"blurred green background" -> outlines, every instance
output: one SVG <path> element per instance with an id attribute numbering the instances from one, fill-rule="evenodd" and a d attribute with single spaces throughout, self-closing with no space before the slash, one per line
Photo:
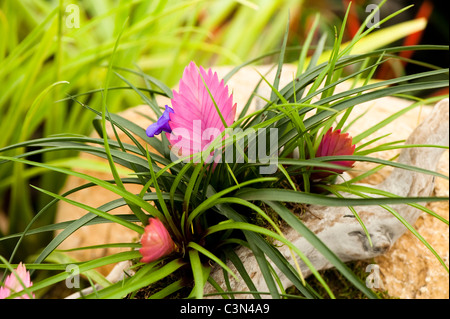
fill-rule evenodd
<path id="1" fill-rule="evenodd" d="M 93 114 L 71 100 L 58 101 L 70 95 L 84 94 L 76 99 L 97 110 L 101 109 L 102 94 L 98 90 L 102 88 L 113 48 L 118 35 L 123 32 L 113 64 L 117 71 L 136 87 L 145 87 L 146 83 L 138 73 L 144 72 L 171 87 L 178 81 L 185 66 L 192 60 L 205 67 L 224 65 L 236 65 L 279 49 L 290 16 L 288 46 L 292 47 L 301 46 L 307 36 L 316 15 L 320 14 L 319 28 L 313 38 L 313 46 L 324 32 L 329 34 L 327 44 L 331 46 L 334 39 L 335 25 L 338 29 L 350 1 L 344 0 L 185 0 L 0 0 L 0 148 L 35 138 L 59 134 L 89 134 L 92 130 Z M 65 176 L 16 163 L 2 163 L 0 167 L 0 237 L 22 231 L 37 211 L 50 201 L 49 197 L 29 188 L 29 183 L 56 193 L 64 184 Z M 382 18 L 399 9 L 411 4 L 415 6 L 389 22 L 390 25 L 420 17 L 428 18 L 428 25 L 424 31 L 396 42 L 395 45 L 416 44 L 449 44 L 448 14 L 443 1 L 391 1 L 381 9 Z M 117 112 L 142 103 L 141 98 L 132 89 L 109 90 L 107 104 L 110 112 Z M 366 6 L 376 1 L 354 1 L 345 35 L 348 41 L 367 15 Z M 47 244 L 49 238 L 41 235 L 28 237 L 26 244 L 16 255 L 16 260 L 23 260 Z M 73 152 L 59 151 L 29 158 L 33 160 L 71 167 L 67 160 L 77 156 Z M 413 64 L 393 65 L 380 69 L 377 77 L 381 79 L 420 71 L 421 67 Z M 447 52 L 430 54 L 424 51 L 409 57 L 445 67 L 449 64 Z M 0 254 L 8 258 L 16 240 L 1 241 Z M 55 210 L 38 219 L 36 226 L 52 223 Z M 109 87 L 127 87 L 128 85 L 118 77 L 113 77 Z M 286 62 L 298 60 L 298 51 L 288 51 Z M 256 63 L 272 63 L 278 58 L 274 53 Z M 15 156 L 28 149 L 1 152 L 0 155 Z M 133 69 L 137 74 L 124 70 Z"/>

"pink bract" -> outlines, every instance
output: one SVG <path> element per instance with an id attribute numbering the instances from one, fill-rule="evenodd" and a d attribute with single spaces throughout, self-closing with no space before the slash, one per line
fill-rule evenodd
<path id="1" fill-rule="evenodd" d="M 223 123 L 214 103 L 215 102 L 227 126 L 231 125 L 234 121 L 236 110 L 236 104 L 233 105 L 233 95 L 228 93 L 228 89 L 223 80 L 219 81 L 217 73 L 213 73 L 211 69 L 205 71 L 202 66 L 198 67 L 192 61 L 185 69 L 179 84 L 179 91 L 173 91 L 172 105 L 173 113 L 170 113 L 170 119 L 169 124 L 173 132 L 166 134 L 172 146 L 176 146 L 175 152 L 185 155 L 191 155 L 204 150 L 225 128 Z"/>
<path id="2" fill-rule="evenodd" d="M 19 292 L 23 290 L 22 283 L 27 287 L 28 288 L 32 286 L 32 283 L 30 279 L 30 275 L 25 266 L 21 263 L 20 263 L 15 271 L 17 275 L 20 279 L 23 282 L 21 283 L 18 279 L 14 273 L 10 274 L 6 279 L 3 287 L 0 287 L 0 299 L 5 299 L 12 294 Z M 14 299 L 30 299 L 30 296 L 28 294 L 25 293 L 21 296 Z M 32 294 L 33 299 L 35 294 Z"/>
<path id="3" fill-rule="evenodd" d="M 353 155 L 356 146 L 352 143 L 352 137 L 347 133 L 341 133 L 340 129 L 334 131 L 331 127 L 323 136 L 320 144 L 316 153 L 316 157 L 330 156 L 345 155 Z M 334 172 L 339 174 L 343 173 L 345 169 L 337 169 L 323 168 L 324 170 L 331 171 L 331 172 L 325 172 L 316 173 L 314 177 L 318 177 L 322 178 L 326 177 L 330 175 Z M 329 163 L 331 163 L 345 167 L 352 168 L 355 161 L 333 161 Z"/>
<path id="4" fill-rule="evenodd" d="M 162 222 L 156 218 L 149 218 L 149 224 L 145 227 L 145 231 L 141 238 L 142 248 L 139 250 L 142 256 L 141 262 L 149 263 L 163 257 L 168 255 L 175 250 L 175 245 L 169 233 Z"/>

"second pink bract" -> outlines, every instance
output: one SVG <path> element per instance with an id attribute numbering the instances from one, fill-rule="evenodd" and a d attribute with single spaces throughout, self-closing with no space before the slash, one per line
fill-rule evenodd
<path id="1" fill-rule="evenodd" d="M 356 146 L 352 143 L 352 137 L 350 137 L 348 133 L 341 133 L 340 129 L 334 131 L 331 127 L 323 136 L 316 153 L 316 157 L 330 156 L 347 155 L 353 155 Z M 332 172 L 339 174 L 343 173 L 345 169 L 333 169 L 327 168 L 323 170 L 330 171 L 330 172 L 322 172 L 315 173 L 313 177 L 316 178 L 323 178 L 333 174 L 331 173 Z M 332 161 L 331 163 L 342 166 L 352 168 L 355 161 Z"/>
<path id="2" fill-rule="evenodd" d="M 142 256 L 141 262 L 149 263 L 163 257 L 168 255 L 175 250 L 175 245 L 169 233 L 162 222 L 156 218 L 149 218 L 149 224 L 145 227 L 145 231 L 141 238 L 142 249 L 139 250 Z"/>

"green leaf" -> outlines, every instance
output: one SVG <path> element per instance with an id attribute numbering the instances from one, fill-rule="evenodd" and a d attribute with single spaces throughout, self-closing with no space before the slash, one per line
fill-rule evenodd
<path id="1" fill-rule="evenodd" d="M 145 276 L 143 276 L 138 280 L 133 280 L 133 276 L 125 282 L 119 282 L 106 288 L 99 291 L 98 295 L 100 299 L 115 299 L 124 298 L 128 294 L 150 285 L 168 276 L 173 273 L 186 263 L 180 259 L 175 259 L 160 268 L 156 269 L 152 266 L 149 271 L 145 272 Z M 95 294 L 90 294 L 84 298 L 91 299 L 96 298 Z"/>
<path id="2" fill-rule="evenodd" d="M 416 102 L 407 107 L 391 115 L 377 124 L 368 129 L 363 132 L 352 138 L 353 143 L 355 144 L 368 136 L 384 127 L 407 112 L 419 106 L 434 103 L 442 99 L 439 95 L 438 97 L 433 97 Z"/>
<path id="3" fill-rule="evenodd" d="M 148 297 L 150 298 L 147 299 L 161 299 L 165 298 L 170 295 L 176 292 L 184 287 L 182 278 L 170 284 L 159 291 Z"/>
<path id="4" fill-rule="evenodd" d="M 237 255 L 233 249 L 226 249 L 225 253 L 228 259 L 233 263 L 240 275 L 247 285 L 250 291 L 255 291 L 257 290 L 250 276 L 244 266 L 241 260 Z M 261 299 L 260 295 L 256 294 L 252 294 L 255 299 Z"/>
<path id="5" fill-rule="evenodd" d="M 188 253 L 189 254 L 189 258 L 191 265 L 192 272 L 194 279 L 194 287 L 191 293 L 191 296 L 195 297 L 197 299 L 202 299 L 203 297 L 203 292 L 205 283 L 208 276 L 204 277 L 204 267 L 201 262 L 200 259 L 198 250 L 194 249 L 190 249 Z"/>
<path id="6" fill-rule="evenodd" d="M 95 177 L 89 175 L 72 171 L 62 168 L 55 167 L 41 163 L 10 157 L 0 156 L 0 160 L 12 161 L 27 164 L 33 166 L 42 167 L 47 169 L 65 174 L 75 176 L 84 179 L 93 183 L 101 187 L 111 191 L 124 198 L 127 199 L 147 211 L 154 216 L 159 218 L 159 220 L 163 218 L 160 212 L 153 206 L 146 202 L 138 196 L 132 194 L 124 189 L 118 187 Z"/>
<path id="7" fill-rule="evenodd" d="M 380 198 L 360 199 L 350 198 L 338 198 L 312 193 L 304 193 L 286 189 L 260 188 L 262 189 L 246 189 L 235 194 L 235 197 L 241 198 L 249 201 L 254 200 L 267 201 L 290 202 L 327 206 L 365 206 L 391 204 L 402 204 L 424 202 L 431 202 L 448 200 L 447 198 L 441 197 L 400 197 L 392 198 L 388 197 Z"/>
<path id="8" fill-rule="evenodd" d="M 369 289 L 365 285 L 327 246 L 307 227 L 288 209 L 280 203 L 271 201 L 264 201 L 272 208 L 293 228 L 310 243 L 316 249 L 354 285 L 365 294 L 368 298 L 377 298 L 375 294 Z M 316 277 L 324 285 L 323 279 Z"/>
<path id="9" fill-rule="evenodd" d="M 264 177 L 246 181 L 238 185 L 233 186 L 225 189 L 211 196 L 196 207 L 190 214 L 188 218 L 188 224 L 192 223 L 192 222 L 199 214 L 203 212 L 208 208 L 213 206 L 215 201 L 227 194 L 231 192 L 251 184 L 257 183 L 268 182 L 277 180 L 277 178 L 269 177 Z"/>
<path id="10" fill-rule="evenodd" d="M 207 235 L 220 231 L 231 229 L 238 229 L 245 230 L 262 234 L 269 236 L 277 240 L 286 245 L 295 252 L 308 267 L 316 277 L 320 277 L 312 264 L 304 254 L 292 243 L 282 236 L 276 233 L 265 228 L 244 222 L 232 222 L 230 221 L 211 226 L 207 230 Z M 326 284 L 322 281 L 325 288 L 332 298 L 334 297 L 333 293 L 328 289 Z"/>
<path id="11" fill-rule="evenodd" d="M 141 254 L 137 251 L 132 251 L 130 252 L 122 252 L 112 255 L 99 258 L 86 262 L 79 264 L 80 275 L 84 272 L 107 265 L 117 263 L 123 261 L 141 257 Z M 33 285 L 29 288 L 31 292 L 39 290 L 55 284 L 64 280 L 71 276 L 71 273 L 64 271 L 63 272 L 53 276 L 48 277 L 44 279 L 33 283 Z M 11 297 L 15 297 L 12 294 Z"/>
<path id="12" fill-rule="evenodd" d="M 380 159 L 372 157 L 363 156 L 355 155 L 351 155 L 347 156 L 328 156 L 318 157 L 314 159 L 317 161 L 351 161 L 370 162 L 394 167 L 408 170 L 416 172 L 435 176 L 443 178 L 447 180 L 449 179 L 449 177 L 440 173 L 418 167 L 397 162 Z"/>
<path id="13" fill-rule="evenodd" d="M 272 277 L 265 263 L 268 261 L 260 254 L 265 254 L 299 290 L 302 294 L 308 298 L 314 298 L 318 295 L 314 293 L 311 287 L 305 286 L 300 279 L 297 272 L 281 253 L 272 245 L 262 238 L 260 234 L 250 231 L 243 230 L 245 236 L 255 257 L 256 258 L 270 291 L 271 295 L 276 297 L 279 294 Z M 219 211 L 229 219 L 241 222 L 246 222 L 245 218 L 234 210 L 229 205 L 223 204 L 219 204 L 215 206 Z"/>
<path id="14" fill-rule="evenodd" d="M 34 188 L 48 195 L 83 209 L 116 223 L 135 231 L 139 234 L 143 234 L 144 232 L 143 228 L 133 223 L 131 223 L 116 216 L 105 212 L 101 210 L 82 203 L 71 200 L 67 198 L 50 192 L 42 189 L 35 186 L 31 186 Z"/>
<path id="15" fill-rule="evenodd" d="M 262 274 L 269 291 L 272 298 L 279 299 L 280 295 L 274 279 L 271 272 L 269 267 L 268 262 L 265 256 L 262 248 L 256 244 L 255 240 L 250 235 L 248 231 L 245 235 L 246 235 L 249 246 L 259 266 L 260 270 Z"/>
<path id="16" fill-rule="evenodd" d="M 238 278 L 227 265 L 220 260 L 220 259 L 205 248 L 194 242 L 188 242 L 190 243 L 186 246 L 198 251 L 218 264 L 230 274 L 237 280 L 238 280 Z"/>

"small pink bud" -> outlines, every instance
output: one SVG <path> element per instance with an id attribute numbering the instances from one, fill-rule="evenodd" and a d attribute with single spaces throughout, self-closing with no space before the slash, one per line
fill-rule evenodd
<path id="1" fill-rule="evenodd" d="M 155 218 L 149 218 L 149 224 L 145 227 L 145 231 L 141 238 L 142 248 L 139 250 L 142 256 L 141 262 L 148 263 L 156 260 L 160 258 L 168 255 L 175 250 L 175 245 L 169 233 L 163 224 L 159 219 Z"/>
<path id="2" fill-rule="evenodd" d="M 355 145 L 352 145 L 352 137 L 350 137 L 348 133 L 341 133 L 340 129 L 333 131 L 331 127 L 323 136 L 317 151 L 316 153 L 316 157 L 330 156 L 343 155 L 353 155 L 355 149 Z M 333 161 L 329 163 L 347 167 L 352 168 L 355 161 Z M 325 178 L 333 173 L 327 172 L 319 172 L 314 174 L 313 178 Z M 322 169 L 340 174 L 344 172 L 344 169 L 319 168 L 317 169 Z"/>
<path id="3" fill-rule="evenodd" d="M 23 290 L 23 286 L 14 273 L 11 273 L 6 279 L 3 287 L 0 287 L 0 299 L 5 299 L 12 294 L 19 292 Z M 17 275 L 25 286 L 28 288 L 32 286 L 32 283 L 30 279 L 30 275 L 25 266 L 21 263 L 20 263 L 15 271 Z M 25 293 L 21 296 L 14 299 L 30 299 L 30 296 L 27 294 Z M 34 294 L 32 294 L 33 299 L 34 298 Z"/>

